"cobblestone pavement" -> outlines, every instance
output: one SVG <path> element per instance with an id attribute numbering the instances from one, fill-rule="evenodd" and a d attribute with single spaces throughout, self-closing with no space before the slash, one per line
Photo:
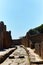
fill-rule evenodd
<path id="1" fill-rule="evenodd" d="M 19 46 L 17 46 L 17 48 L 6 60 L 2 63 L 0 65 L 30 65 L 29 58 L 27 53 L 25 49 Z"/>

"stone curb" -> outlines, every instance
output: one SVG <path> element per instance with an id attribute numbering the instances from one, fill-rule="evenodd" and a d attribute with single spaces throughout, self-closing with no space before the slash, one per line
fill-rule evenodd
<path id="1" fill-rule="evenodd" d="M 9 52 L 4 55 L 0 57 L 0 64 L 11 54 L 15 49 L 16 51 L 16 48 L 9 51 Z"/>

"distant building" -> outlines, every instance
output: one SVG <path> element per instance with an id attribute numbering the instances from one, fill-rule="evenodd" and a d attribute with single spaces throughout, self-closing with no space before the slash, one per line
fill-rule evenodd
<path id="1" fill-rule="evenodd" d="M 18 45 L 21 45 L 21 40 L 19 39 L 14 39 L 13 38 L 12 43 L 13 41 L 12 46 Z"/>

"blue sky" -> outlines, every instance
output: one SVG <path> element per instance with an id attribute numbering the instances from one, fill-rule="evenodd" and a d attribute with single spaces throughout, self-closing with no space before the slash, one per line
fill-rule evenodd
<path id="1" fill-rule="evenodd" d="M 32 28 L 34 28 L 42 24 L 43 24 L 43 0 L 0 0 L 0 21 L 4 21 L 4 22 L 7 26 L 7 30 L 11 30 L 11 31 L 12 38 L 16 38 L 15 39 L 25 35 L 28 30 Z"/>

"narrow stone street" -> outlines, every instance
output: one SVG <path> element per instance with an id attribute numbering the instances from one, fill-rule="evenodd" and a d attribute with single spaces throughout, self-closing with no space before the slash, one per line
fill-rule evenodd
<path id="1" fill-rule="evenodd" d="M 18 48 L 14 49 L 16 48 L 8 49 L 10 50 L 15 49 L 6 59 L 5 61 L 0 64 L 1 65 L 43 65 L 43 64 L 30 64 L 30 62 L 39 62 L 43 61 L 43 59 L 41 59 L 41 57 L 37 54 L 35 53 L 33 49 L 25 47 L 21 45 L 22 46 L 15 46 Z M 0 56 L 1 54 L 2 53 L 3 56 L 3 53 L 5 54 L 5 52 L 4 52 L 0 52 Z M 7 49 L 6 51 L 7 54 Z"/>
<path id="2" fill-rule="evenodd" d="M 30 65 L 29 58 L 27 53 L 25 49 L 19 46 L 17 46 L 17 48 L 6 60 L 2 63 L 0 64 L 3 65 Z"/>

